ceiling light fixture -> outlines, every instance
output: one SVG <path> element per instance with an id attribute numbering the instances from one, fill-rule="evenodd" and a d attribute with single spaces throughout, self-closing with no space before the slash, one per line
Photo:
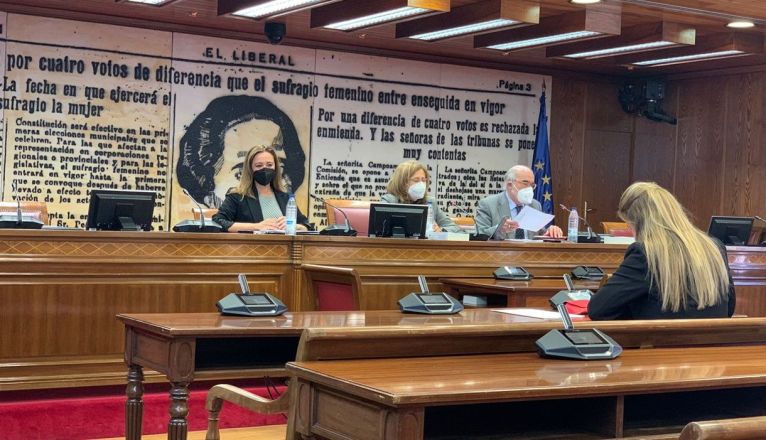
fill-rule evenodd
<path id="1" fill-rule="evenodd" d="M 433 41 L 525 25 L 539 23 L 540 5 L 536 1 L 520 0 L 488 0 L 452 9 L 449 13 L 407 21 L 396 25 L 396 38 L 408 38 L 426 41 Z"/>
<path id="2" fill-rule="evenodd" d="M 218 0 L 218 15 L 224 15 L 229 14 L 234 16 L 260 19 L 270 17 L 275 17 L 307 9 L 328 3 L 328 0 Z"/>
<path id="3" fill-rule="evenodd" d="M 726 50 L 716 52 L 704 53 L 673 57 L 655 59 L 653 60 L 643 61 L 632 63 L 636 66 L 660 66 L 664 65 L 677 64 L 694 61 L 699 61 L 714 58 L 726 58 L 734 56 L 748 55 L 739 50 Z"/>
<path id="4" fill-rule="evenodd" d="M 677 47 L 647 53 L 619 56 L 614 59 L 617 63 L 640 67 L 657 67 L 708 60 L 740 57 L 755 54 L 762 54 L 764 50 L 762 35 L 737 32 L 728 32 L 726 33 L 709 35 L 697 39 L 697 43 L 693 46 Z"/>
<path id="5" fill-rule="evenodd" d="M 450 0 L 396 0 L 370 1 L 353 1 L 345 0 L 338 2 L 321 6 L 311 10 L 311 28 L 321 27 L 334 30 L 349 31 L 410 19 L 421 16 L 450 11 Z"/>
<path id="6" fill-rule="evenodd" d="M 753 28 L 755 25 L 755 23 L 751 21 L 743 20 L 735 20 L 737 21 L 732 21 L 727 24 L 727 27 L 737 29 L 742 29 Z"/>
<path id="7" fill-rule="evenodd" d="M 570 3 L 575 4 L 586 4 L 584 5 L 600 3 L 602 0 L 570 0 Z"/>
<path id="8" fill-rule="evenodd" d="M 117 2 L 128 3 L 132 3 L 153 6 L 164 6 L 177 0 L 116 0 Z"/>
<path id="9" fill-rule="evenodd" d="M 474 37 L 474 47 L 481 47 L 505 51 L 509 51 L 541 46 L 545 46 L 580 40 L 605 37 L 612 35 L 619 35 L 621 19 L 620 9 L 613 6 L 603 8 L 599 7 L 582 10 L 555 16 L 546 17 L 541 19 L 538 25 L 485 34 Z"/>
<path id="10" fill-rule="evenodd" d="M 546 52 L 547 57 L 563 57 L 573 59 L 593 59 L 661 49 L 681 45 L 693 45 L 696 40 L 696 30 L 686 25 L 665 22 L 636 25 L 623 29 L 620 35 L 595 40 L 580 42 L 548 48 Z"/>

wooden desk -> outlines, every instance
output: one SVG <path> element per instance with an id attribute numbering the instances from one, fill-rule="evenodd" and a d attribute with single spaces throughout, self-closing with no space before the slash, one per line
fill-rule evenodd
<path id="1" fill-rule="evenodd" d="M 228 317 L 213 313 L 181 314 L 151 314 L 117 315 L 125 327 L 125 362 L 128 366 L 126 418 L 126 439 L 135 440 L 141 437 L 142 404 L 144 368 L 149 368 L 165 375 L 171 384 L 171 414 L 168 432 L 168 439 L 181 440 L 186 438 L 189 385 L 196 377 L 252 377 L 285 375 L 284 364 L 295 359 L 300 334 L 306 328 L 351 328 L 362 329 L 430 327 L 443 331 L 460 327 L 471 328 L 530 323 L 544 323 L 546 328 L 552 328 L 556 322 L 547 323 L 537 319 L 492 312 L 486 309 L 466 310 L 458 315 L 438 316 L 403 314 L 398 311 L 326 312 L 298 312 L 267 318 Z"/>
<path id="2" fill-rule="evenodd" d="M 205 234 L 31 230 L 0 230 L 0 382 L 0 391 L 25 389 L 111 385 L 123 383 L 123 328 L 113 317 L 119 313 L 182 313 L 215 312 L 215 302 L 229 292 L 238 290 L 236 274 L 246 273 L 253 290 L 267 290 L 283 300 L 292 311 L 300 311 L 309 303 L 305 279 L 298 267 L 304 263 L 354 267 L 362 278 L 361 307 L 366 310 L 395 309 L 398 298 L 418 288 L 416 275 L 426 275 L 431 290 L 441 290 L 440 277 L 488 277 L 498 265 L 522 265 L 538 276 L 563 274 L 578 264 L 596 265 L 612 272 L 622 261 L 625 245 L 549 243 L 465 242 L 313 236 L 284 237 L 241 234 Z M 766 316 L 766 248 L 729 247 L 729 258 L 737 290 L 737 313 L 752 316 Z M 157 375 L 146 375 L 149 381 L 165 380 Z"/>
<path id="3" fill-rule="evenodd" d="M 314 343 L 311 356 L 316 359 L 374 357 L 397 357 L 454 354 L 455 346 L 469 347 L 472 352 L 513 353 L 533 350 L 535 340 L 549 330 L 561 326 L 557 320 L 546 321 L 494 312 L 487 309 L 471 309 L 457 315 L 439 316 L 405 314 L 395 311 L 337 312 L 295 312 L 272 318 L 224 317 L 217 314 L 142 314 L 117 316 L 125 326 L 125 362 L 128 366 L 126 421 L 126 438 L 130 440 L 140 439 L 144 368 L 149 368 L 165 375 L 171 384 L 171 419 L 168 438 L 178 440 L 185 439 L 188 386 L 195 378 L 284 375 L 283 364 L 294 359 L 300 333 L 309 340 L 325 339 L 325 345 Z M 671 346 L 697 344 L 766 344 L 766 318 L 737 319 L 588 322 L 577 323 L 579 327 L 599 326 L 624 347 Z"/>
<path id="4" fill-rule="evenodd" d="M 465 295 L 498 295 L 506 297 L 503 305 L 510 307 L 520 307 L 549 308 L 549 298 L 560 290 L 567 290 L 562 278 L 550 278 L 546 279 L 536 278 L 529 281 L 521 281 L 499 280 L 492 278 L 441 278 L 440 281 L 446 292 L 457 297 L 461 298 Z M 578 289 L 589 289 L 595 292 L 599 285 L 599 281 L 586 281 L 576 280 L 574 286 Z"/>
<path id="5" fill-rule="evenodd" d="M 766 410 L 766 352 L 761 345 L 731 347 L 699 347 L 668 349 L 627 350 L 617 360 L 584 362 L 542 359 L 532 353 L 415 358 L 306 362 L 288 363 L 287 369 L 298 381 L 298 404 L 295 430 L 301 435 L 313 438 L 394 439 L 402 440 L 475 438 L 532 439 L 593 439 L 663 434 L 676 437 L 686 423 L 716 414 L 757 415 Z M 288 439 L 300 438 L 294 433 L 288 433 Z"/>

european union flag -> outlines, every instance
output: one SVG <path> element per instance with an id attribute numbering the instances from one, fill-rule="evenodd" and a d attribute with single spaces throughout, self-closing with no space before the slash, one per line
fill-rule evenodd
<path id="1" fill-rule="evenodd" d="M 543 84 L 543 91 L 540 98 L 540 109 L 537 126 L 537 131 L 532 166 L 534 172 L 536 188 L 535 191 L 535 199 L 541 204 L 543 212 L 553 214 L 554 208 L 552 193 L 551 168 L 549 146 L 547 124 L 547 120 L 545 86 Z"/>

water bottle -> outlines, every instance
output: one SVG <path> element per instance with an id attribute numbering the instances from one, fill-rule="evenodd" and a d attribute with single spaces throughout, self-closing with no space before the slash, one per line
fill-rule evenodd
<path id="1" fill-rule="evenodd" d="M 297 209 L 297 205 L 295 199 L 294 194 L 291 194 L 289 198 L 288 202 L 286 206 L 286 222 L 285 235 L 296 235 Z"/>
<path id="2" fill-rule="evenodd" d="M 579 217 L 577 212 L 576 207 L 572 207 L 569 216 L 568 222 L 568 226 L 567 241 L 573 243 L 577 243 L 578 239 L 579 229 Z"/>
<path id="3" fill-rule="evenodd" d="M 432 200 L 428 200 L 428 206 L 426 226 L 426 237 L 430 236 L 433 232 L 434 228 L 434 215 L 433 204 Z"/>

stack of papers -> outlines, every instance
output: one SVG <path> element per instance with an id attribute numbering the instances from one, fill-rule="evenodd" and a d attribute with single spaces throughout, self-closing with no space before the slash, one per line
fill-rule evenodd
<path id="1" fill-rule="evenodd" d="M 541 319 L 560 320 L 562 316 L 557 311 L 553 311 L 527 308 L 504 308 L 502 309 L 492 309 L 493 312 L 503 313 L 535 318 Z M 576 314 L 570 314 L 571 317 L 575 319 L 584 318 L 584 315 Z"/>
<path id="2" fill-rule="evenodd" d="M 553 221 L 554 215 L 544 213 L 533 208 L 527 205 L 520 212 L 513 220 L 519 223 L 520 228 L 531 231 L 538 231 L 544 228 Z"/>

